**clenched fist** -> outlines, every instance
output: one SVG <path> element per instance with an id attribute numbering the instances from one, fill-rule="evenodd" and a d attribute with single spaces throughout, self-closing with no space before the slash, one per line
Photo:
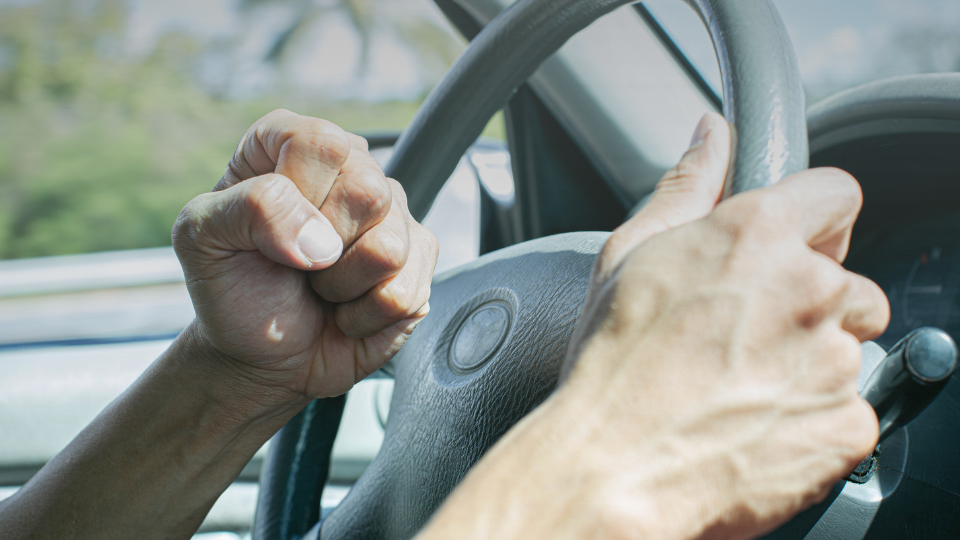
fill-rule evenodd
<path id="1" fill-rule="evenodd" d="M 265 395 L 288 394 L 310 398 L 339 395 L 379 368 L 397 352 L 427 312 L 431 280 L 439 249 L 434 236 L 409 215 L 403 190 L 397 182 L 386 177 L 368 151 L 366 141 L 329 122 L 278 110 L 259 120 L 246 132 L 215 191 L 195 198 L 183 210 L 174 227 L 173 240 L 198 317 L 191 330 L 216 358 L 252 381 Z"/>

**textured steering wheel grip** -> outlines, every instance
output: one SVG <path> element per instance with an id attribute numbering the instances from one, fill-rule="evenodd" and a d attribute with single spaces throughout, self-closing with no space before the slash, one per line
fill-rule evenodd
<path id="1" fill-rule="evenodd" d="M 598 233 L 575 233 L 536 240 L 501 250 L 434 279 L 432 311 L 396 357 L 396 382 L 384 442 L 377 457 L 336 510 L 301 538 L 348 539 L 406 539 L 414 535 L 488 447 L 554 390 L 572 330 L 587 290 L 591 266 L 607 235 Z M 633 0 L 520 0 L 493 20 L 478 36 L 430 96 L 398 142 L 386 172 L 404 185 L 413 217 L 422 220 L 461 157 L 494 114 L 547 57 L 594 20 Z M 807 167 L 808 155 L 804 97 L 792 45 L 772 0 L 685 0 L 702 18 L 716 46 L 724 85 L 724 113 L 732 128 L 732 160 L 724 196 L 768 185 Z M 297 540 L 319 510 L 314 510 L 326 472 L 301 468 L 312 452 L 324 468 L 329 456 L 331 427 L 319 414 L 287 427 L 273 443 L 262 486 L 254 538 Z M 498 343 L 481 339 L 462 348 L 468 358 L 459 358 L 458 340 L 463 333 L 477 338 L 493 327 L 504 333 Z M 496 346 L 484 358 L 470 356 L 492 343 Z M 275 524 L 290 523 L 279 531 Z"/>
<path id="2" fill-rule="evenodd" d="M 711 36 L 719 62 L 724 96 L 724 115 L 731 125 L 731 162 L 723 194 L 725 198 L 737 193 L 771 185 L 788 176 L 806 169 L 809 163 L 809 153 L 804 91 L 795 53 L 787 31 L 780 16 L 770 0 L 685 0 L 700 16 Z"/>
<path id="3" fill-rule="evenodd" d="M 486 26 L 424 102 L 414 119 L 400 138 L 385 173 L 401 182 L 407 193 L 409 207 L 414 217 L 422 221 L 443 185 L 457 166 L 459 159 L 480 134 L 491 117 L 506 104 L 518 87 L 531 76 L 540 64 L 574 35 L 597 19 L 632 0 L 519 0 Z M 685 0 L 702 18 L 716 47 L 724 89 L 724 113 L 732 128 L 732 161 L 724 196 L 771 184 L 808 166 L 808 154 L 804 92 L 792 45 L 781 18 L 770 0 Z"/>

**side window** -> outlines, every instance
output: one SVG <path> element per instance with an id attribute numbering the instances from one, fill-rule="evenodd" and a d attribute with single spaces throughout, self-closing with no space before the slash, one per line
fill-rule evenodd
<path id="1" fill-rule="evenodd" d="M 10 495 L 71 440 L 108 403 L 128 386 L 193 318 L 193 310 L 176 257 L 169 246 L 172 223 L 186 202 L 216 185 L 243 132 L 257 119 L 277 107 L 327 119 L 380 143 L 374 155 L 384 164 L 394 140 L 466 44 L 430 0 L 208 0 L 165 2 L 145 0 L 26 0 L 0 3 L 0 434 L 0 500 Z M 478 257 L 481 170 L 496 165 L 509 176 L 502 115 L 487 130 L 479 166 L 466 155 L 425 221 L 442 243 L 438 272 Z M 374 455 L 383 431 L 377 408 L 366 402 L 353 409 L 362 417 L 334 454 L 337 485 L 329 491 L 333 505 Z M 213 510 L 201 531 L 243 531 L 252 521 L 261 451 Z M 351 400 L 382 399 L 382 379 L 351 394 Z"/>
<path id="2" fill-rule="evenodd" d="M 179 3 L 41 0 L 0 3 L 0 260 L 162 246 L 169 245 L 170 225 L 182 206 L 195 195 L 214 186 L 243 131 L 254 121 L 275 107 L 332 120 L 348 130 L 366 135 L 399 132 L 412 117 L 419 103 L 466 45 L 430 0 L 337 0 L 325 2 L 290 0 L 209 0 Z"/>

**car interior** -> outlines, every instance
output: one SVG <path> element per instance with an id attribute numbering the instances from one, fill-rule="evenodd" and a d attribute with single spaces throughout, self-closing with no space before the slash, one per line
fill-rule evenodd
<path id="1" fill-rule="evenodd" d="M 722 112 L 734 126 L 735 154 L 724 196 L 766 185 L 807 167 L 835 166 L 851 173 L 863 187 L 864 203 L 845 266 L 879 283 L 890 301 L 891 323 L 885 334 L 864 346 L 859 385 L 880 416 L 884 436 L 875 451 L 824 500 L 766 537 L 780 539 L 960 538 L 960 382 L 952 380 L 960 323 L 960 72 L 882 78 L 807 105 L 790 37 L 772 1 L 684 0 L 702 22 L 716 49 L 723 95 L 718 95 L 647 5 L 611 0 L 433 0 L 470 46 L 430 95 L 404 133 L 368 137 L 376 157 L 407 191 L 412 214 L 436 231 L 451 219 L 469 223 L 469 240 L 450 239 L 449 259 L 442 259 L 434 282 L 430 316 L 392 362 L 344 396 L 314 401 L 265 446 L 213 508 L 196 539 L 411 539 L 488 447 L 555 389 L 569 338 L 585 294 L 593 261 L 609 232 L 642 207 L 661 176 L 686 150 L 692 125 L 707 111 Z M 194 316 L 177 261 L 168 247 L 131 252 L 0 262 L 0 432 L 18 444 L 0 444 L 0 498 L 14 492 L 63 447 L 97 412 L 134 380 Z M 503 110 L 508 143 L 478 138 L 491 115 Z M 475 190 L 476 204 L 463 204 L 456 191 Z"/>

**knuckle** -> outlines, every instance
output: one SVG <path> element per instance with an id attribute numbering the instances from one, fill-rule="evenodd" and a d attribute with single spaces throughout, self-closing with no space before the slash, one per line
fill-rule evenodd
<path id="1" fill-rule="evenodd" d="M 333 125 L 320 120 L 313 119 L 321 124 L 311 127 L 307 132 L 299 131 L 291 133 L 288 140 L 298 153 L 308 156 L 316 156 L 324 163 L 333 168 L 340 168 L 346 161 L 350 152 L 349 143 L 343 135 L 340 129 L 333 130 L 328 127 Z"/>
<path id="2" fill-rule="evenodd" d="M 282 118 L 294 117 L 298 117 L 299 115 L 285 108 L 278 108 L 271 111 L 259 119 L 252 127 L 252 131 L 258 135 L 263 134 L 267 130 L 270 123 L 275 122 Z"/>
<path id="3" fill-rule="evenodd" d="M 247 213 L 257 220 L 268 223 L 297 205 L 291 204 L 299 191 L 291 181 L 282 175 L 268 174 L 248 183 L 247 188 L 241 200 Z"/>
<path id="4" fill-rule="evenodd" d="M 368 141 L 364 137 L 351 133 L 347 132 L 347 135 L 351 143 L 355 146 L 366 152 L 369 151 L 369 145 Z"/>
<path id="5" fill-rule="evenodd" d="M 293 115 L 297 114 L 289 110 L 284 108 L 277 108 L 267 114 L 264 118 L 273 118 Z"/>
<path id="6" fill-rule="evenodd" d="M 721 204 L 716 211 L 712 214 L 710 219 L 717 223 L 736 240 L 756 240 L 762 238 L 778 238 L 776 223 L 781 220 L 783 210 L 778 203 L 777 197 L 766 190 L 758 190 L 736 196 L 730 199 L 728 204 Z"/>
<path id="7" fill-rule="evenodd" d="M 358 253 L 366 266 L 373 268 L 378 275 L 397 275 L 406 263 L 409 252 L 409 243 L 407 237 L 390 228 L 375 228 L 361 238 L 363 243 Z"/>
<path id="8" fill-rule="evenodd" d="M 800 295 L 801 307 L 799 314 L 800 326 L 807 328 L 815 327 L 825 320 L 830 313 L 834 311 L 840 306 L 842 298 L 850 288 L 850 283 L 840 268 L 832 268 L 825 264 L 812 264 L 797 272 L 793 280 L 797 291 Z"/>
<path id="9" fill-rule="evenodd" d="M 408 200 L 403 186 L 396 180 L 392 178 L 387 178 L 387 181 L 391 190 L 394 199 L 400 203 L 404 211 L 408 211 Z"/>
<path id="10" fill-rule="evenodd" d="M 804 291 L 813 303 L 822 304 L 834 301 L 838 297 L 850 289 L 851 283 L 846 272 L 837 264 L 822 260 L 821 256 L 809 254 L 808 257 L 815 257 L 815 262 L 809 266 L 804 276 L 799 276 L 805 286 Z"/>
<path id="11" fill-rule="evenodd" d="M 418 249 L 423 257 L 423 264 L 429 266 L 428 270 L 432 273 L 435 267 L 439 257 L 440 245 L 434 233 L 427 228 L 414 221 L 411 230 L 411 237 L 416 238 Z"/>
<path id="12" fill-rule="evenodd" d="M 422 302 L 418 304 L 418 292 L 414 284 L 410 283 L 406 280 L 394 279 L 387 286 L 382 289 L 381 294 L 380 308 L 388 319 L 393 320 L 401 320 L 414 314 L 422 306 Z"/>
<path id="13" fill-rule="evenodd" d="M 427 251 L 430 256 L 431 260 L 435 263 L 439 255 L 440 246 L 437 238 L 433 232 L 424 226 L 418 223 L 417 228 L 421 233 L 424 242 L 427 247 Z"/>
<path id="14" fill-rule="evenodd" d="M 317 118 L 302 116 L 279 108 L 267 115 L 259 125 L 256 130 L 257 137 L 265 147 L 275 149 L 271 152 L 283 152 L 284 149 L 291 150 L 303 156 L 316 157 L 333 168 L 338 168 L 343 165 L 350 153 L 350 142 L 345 131 L 331 122 Z"/>
<path id="15" fill-rule="evenodd" d="M 628 245 L 629 237 L 620 227 L 610 235 L 604 244 L 597 258 L 595 265 L 597 272 L 605 273 L 610 271 L 618 262 L 627 250 L 626 246 Z"/>
<path id="16" fill-rule="evenodd" d="M 758 232 L 770 230 L 772 224 L 776 222 L 782 215 L 783 209 L 779 203 L 780 199 L 771 192 L 767 191 L 760 191 L 750 194 L 754 196 L 747 199 L 742 220 L 742 225 L 751 232 Z"/>
<path id="17" fill-rule="evenodd" d="M 174 223 L 171 237 L 173 246 L 178 251 L 189 246 L 197 243 L 197 239 L 202 235 L 206 212 L 204 210 L 206 199 L 210 198 L 212 194 L 201 194 L 186 204 L 179 214 Z"/>
<path id="18" fill-rule="evenodd" d="M 356 175 L 351 175 L 350 179 L 344 185 L 345 193 L 351 208 L 360 213 L 364 217 L 379 219 L 383 218 L 389 211 L 392 201 L 392 192 L 384 176 L 373 171 L 367 171 Z"/>

